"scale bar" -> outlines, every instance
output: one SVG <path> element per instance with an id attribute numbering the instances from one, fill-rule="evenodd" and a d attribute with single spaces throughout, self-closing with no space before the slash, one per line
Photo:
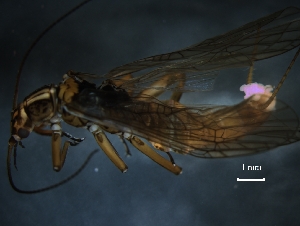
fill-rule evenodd
<path id="1" fill-rule="evenodd" d="M 237 181 L 265 181 L 265 178 L 259 179 L 243 179 L 237 178 Z"/>

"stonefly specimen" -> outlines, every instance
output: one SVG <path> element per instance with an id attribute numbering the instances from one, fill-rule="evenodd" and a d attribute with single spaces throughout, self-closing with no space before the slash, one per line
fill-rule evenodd
<path id="1" fill-rule="evenodd" d="M 299 53 L 298 51 L 276 89 L 272 93 L 272 87 L 251 82 L 252 72 L 254 62 L 276 56 L 296 48 L 300 43 L 300 9 L 290 7 L 249 23 L 239 28 L 178 51 L 145 58 L 116 68 L 101 76 L 93 76 L 104 80 L 99 87 L 87 80 L 92 74 L 69 71 L 63 76 L 63 81 L 57 85 L 47 85 L 33 92 L 17 106 L 18 77 L 11 122 L 11 135 L 8 148 L 8 167 L 10 182 L 15 190 L 26 193 L 33 193 L 46 190 L 49 188 L 32 191 L 24 191 L 15 187 L 11 177 L 10 160 L 12 151 L 16 152 L 17 145 L 22 145 L 21 140 L 28 137 L 32 131 L 52 137 L 52 157 L 54 170 L 59 171 L 63 166 L 69 145 L 76 145 L 82 142 L 83 138 L 76 138 L 62 129 L 61 122 L 65 122 L 72 126 L 84 128 L 90 131 L 101 148 L 115 165 L 124 173 L 128 168 L 104 133 L 117 134 L 125 144 L 125 139 L 147 156 L 174 174 L 181 174 L 181 168 L 175 164 L 169 151 L 207 158 L 220 158 L 257 153 L 298 141 L 300 137 L 298 117 L 290 107 L 276 99 L 276 95 Z M 234 106 L 200 105 L 194 106 L 183 105 L 180 101 L 182 94 L 186 92 L 210 90 L 217 75 L 215 71 L 237 67 L 250 67 L 247 84 L 240 88 L 246 93 L 245 100 Z M 167 100 L 160 100 L 158 96 L 167 91 L 171 93 Z M 152 148 L 167 153 L 170 159 L 165 159 Z M 61 136 L 70 138 L 61 148 Z M 19 71 L 19 77 L 23 65 L 29 53 L 27 53 Z M 149 145 L 145 140 L 149 141 L 153 147 Z M 45 129 L 48 125 L 51 129 Z"/>

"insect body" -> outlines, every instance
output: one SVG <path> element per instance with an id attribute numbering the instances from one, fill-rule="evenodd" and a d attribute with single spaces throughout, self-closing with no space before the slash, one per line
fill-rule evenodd
<path id="1" fill-rule="evenodd" d="M 255 94 L 235 106 L 213 106 L 209 105 L 187 106 L 180 103 L 180 98 L 184 92 L 210 90 L 216 77 L 216 70 L 227 68 L 253 66 L 254 62 L 284 53 L 300 45 L 300 10 L 296 8 L 287 8 L 243 26 L 227 33 L 175 52 L 150 57 L 115 68 L 105 75 L 97 76 L 105 81 L 98 87 L 85 79 L 86 74 L 69 71 L 64 77 L 62 82 L 58 85 L 45 86 L 29 95 L 14 111 L 11 124 L 12 128 L 12 135 L 9 142 L 9 151 L 18 144 L 33 131 L 45 135 L 52 135 L 52 156 L 54 169 L 59 171 L 63 165 L 68 147 L 80 143 L 83 139 L 73 137 L 62 130 L 61 123 L 63 121 L 73 126 L 86 128 L 92 133 L 98 144 L 111 160 L 124 173 L 128 168 L 105 135 L 106 132 L 118 135 L 123 139 L 127 139 L 131 144 L 162 166 L 176 174 L 181 173 L 181 168 L 175 164 L 170 151 L 202 157 L 228 157 L 256 153 L 294 142 L 299 141 L 298 122 L 298 117 L 291 108 L 282 102 L 276 100 L 275 96 L 287 75 L 287 72 L 272 95 L 269 87 L 262 87 L 263 91 Z M 147 139 L 155 148 L 168 153 L 170 160 L 164 158 L 153 150 L 151 146 L 139 138 Z M 159 100 L 158 96 L 166 91 L 171 91 L 171 96 L 166 100 Z M 61 149 L 61 137 L 64 135 L 70 138 Z M 44 126 L 50 126 L 51 130 L 44 130 Z"/>

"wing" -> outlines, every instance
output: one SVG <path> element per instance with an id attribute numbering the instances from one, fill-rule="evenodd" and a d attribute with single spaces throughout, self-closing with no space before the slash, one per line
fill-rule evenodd
<path id="1" fill-rule="evenodd" d="M 65 106 L 65 109 L 72 114 L 86 119 L 103 126 L 103 128 L 112 128 L 117 131 L 139 136 L 162 146 L 183 154 L 189 154 L 198 157 L 227 157 L 251 154 L 268 150 L 283 145 L 295 142 L 300 139 L 299 128 L 299 121 L 297 116 L 292 109 L 282 102 L 277 102 L 276 109 L 269 112 L 255 109 L 249 106 L 248 99 L 234 106 L 202 106 L 191 108 L 185 107 L 179 104 L 175 106 L 170 106 L 152 97 L 144 98 L 144 102 L 133 98 L 123 101 L 119 98 L 113 98 L 106 100 L 108 94 L 98 90 L 86 90 L 81 93 L 69 104 Z"/>
<path id="2" fill-rule="evenodd" d="M 120 88 L 133 91 L 140 91 L 146 88 L 151 88 L 149 84 L 160 79 L 167 74 L 178 73 L 186 73 L 186 82 L 194 85 L 197 81 L 197 85 L 191 87 L 187 86 L 182 90 L 208 90 L 212 88 L 212 84 L 216 74 L 207 72 L 227 68 L 250 66 L 256 61 L 272 57 L 286 52 L 300 45 L 300 10 L 297 8 L 290 7 L 249 23 L 239 28 L 220 35 L 184 49 L 177 51 L 145 58 L 116 68 L 107 73 L 104 78 L 113 80 L 122 84 Z M 134 75 L 129 79 L 123 79 L 124 76 L 130 74 Z M 173 84 L 177 80 L 174 79 Z"/>

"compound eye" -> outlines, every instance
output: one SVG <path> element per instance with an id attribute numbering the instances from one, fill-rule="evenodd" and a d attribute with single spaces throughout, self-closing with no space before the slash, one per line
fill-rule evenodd
<path id="1" fill-rule="evenodd" d="M 21 128 L 17 131 L 19 132 L 17 133 L 19 137 L 23 139 L 23 138 L 27 138 L 29 136 L 30 132 L 28 130 Z"/>

